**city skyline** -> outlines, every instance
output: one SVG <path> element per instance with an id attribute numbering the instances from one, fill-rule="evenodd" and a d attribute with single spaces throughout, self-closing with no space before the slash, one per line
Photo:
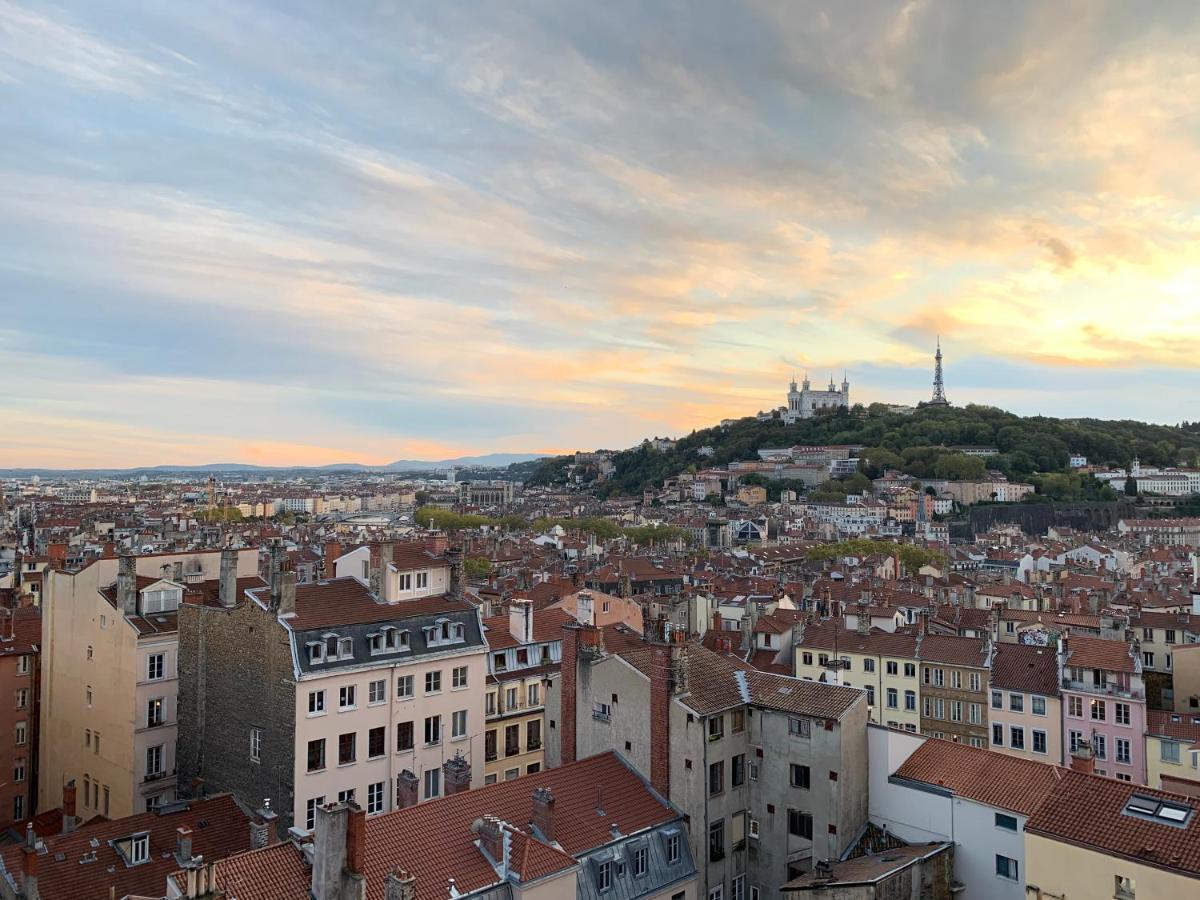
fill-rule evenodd
<path id="1" fill-rule="evenodd" d="M 202 23 L 187 8 L 0 2 L 0 94 L 10 123 L 0 153 L 0 356 L 6 363 L 0 467 L 103 467 L 224 462 L 300 465 L 619 447 L 779 406 L 793 371 L 808 371 L 816 384 L 847 369 L 857 403 L 929 400 L 936 335 L 942 335 L 947 396 L 954 404 L 987 403 L 1020 413 L 1174 422 L 1200 419 L 1194 347 L 1200 336 L 1200 174 L 1191 162 L 1197 155 L 1200 12 L 1194 5 L 1017 4 L 994 10 L 932 3 L 694 8 L 685 19 L 642 7 L 554 3 L 520 12 L 492 6 L 378 4 L 370 13 L 266 3 L 215 3 Z"/>

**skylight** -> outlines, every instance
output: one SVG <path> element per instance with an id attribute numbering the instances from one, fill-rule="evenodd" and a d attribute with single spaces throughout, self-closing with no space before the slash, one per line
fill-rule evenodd
<path id="1" fill-rule="evenodd" d="M 1189 821 L 1194 810 L 1192 806 L 1179 802 L 1134 794 L 1127 803 L 1124 812 L 1128 814 L 1176 826 L 1183 826 Z"/>

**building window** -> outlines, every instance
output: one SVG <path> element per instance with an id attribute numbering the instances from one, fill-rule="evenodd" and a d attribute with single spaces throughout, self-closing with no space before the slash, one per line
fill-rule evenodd
<path id="1" fill-rule="evenodd" d="M 1072 730 L 1069 733 L 1069 751 L 1073 753 L 1077 750 L 1083 739 L 1083 735 L 1082 731 Z"/>
<path id="2" fill-rule="evenodd" d="M 309 773 L 324 770 L 326 766 L 325 739 L 309 740 L 307 747 L 307 770 Z"/>
<path id="3" fill-rule="evenodd" d="M 969 689 L 974 692 L 979 692 L 981 689 L 981 677 L 979 672 L 969 672 Z"/>
<path id="4" fill-rule="evenodd" d="M 441 691 L 441 670 L 436 670 L 425 673 L 425 694 L 433 694 Z"/>
<path id="5" fill-rule="evenodd" d="M 1078 696 L 1070 696 L 1068 699 L 1068 714 L 1073 717 L 1081 718 L 1083 714 L 1082 698 Z"/>
<path id="6" fill-rule="evenodd" d="M 894 676 L 898 675 L 898 664 L 894 661 L 886 661 L 885 666 L 886 674 L 890 676 Z"/>
<path id="7" fill-rule="evenodd" d="M 163 722 L 164 698 L 151 698 L 147 704 L 147 708 L 146 727 L 152 727 L 161 726 Z"/>
<path id="8" fill-rule="evenodd" d="M 397 724 L 397 739 L 396 746 L 397 752 L 412 750 L 414 746 L 413 721 L 405 721 Z"/>
<path id="9" fill-rule="evenodd" d="M 867 697 L 867 702 L 869 707 L 873 707 L 875 704 L 875 690 L 873 685 L 866 685 L 865 689 Z"/>
<path id="10" fill-rule="evenodd" d="M 811 737 L 811 720 L 789 717 L 788 723 L 789 727 L 789 735 L 796 737 L 802 737 L 807 738 Z"/>
<path id="11" fill-rule="evenodd" d="M 811 814 L 806 813 L 795 809 L 788 809 L 788 826 L 789 834 L 809 840 L 812 840 L 813 834 L 813 822 Z"/>
<path id="12" fill-rule="evenodd" d="M 724 761 L 718 761 L 709 764 L 709 782 L 708 787 L 710 796 L 716 795 L 722 793 L 724 789 Z"/>
<path id="13" fill-rule="evenodd" d="M 504 775 L 504 780 L 507 781 L 514 780 L 520 777 L 520 767 L 514 767 L 505 770 Z"/>
<path id="14" fill-rule="evenodd" d="M 1130 725 L 1130 705 L 1122 702 L 1115 702 L 1114 707 L 1115 723 L 1122 725 Z"/>
<path id="15" fill-rule="evenodd" d="M 709 855 L 710 861 L 718 861 L 724 858 L 725 847 L 724 836 L 724 823 L 723 819 L 719 819 L 710 824 L 709 833 Z"/>
<path id="16" fill-rule="evenodd" d="M 505 743 L 505 755 L 506 757 L 520 754 L 520 726 L 513 724 L 505 727 L 504 735 Z"/>
<path id="17" fill-rule="evenodd" d="M 1046 714 L 1046 698 L 1039 696 L 1032 696 L 1032 711 L 1034 715 L 1045 716 Z"/>
<path id="18" fill-rule="evenodd" d="M 1001 813 L 995 813 L 994 817 L 995 827 L 1009 831 L 1016 832 L 1018 829 L 1018 820 L 1013 816 Z"/>
<path id="19" fill-rule="evenodd" d="M 886 702 L 887 708 L 892 709 L 898 708 L 898 691 L 894 688 L 886 688 Z"/>
<path id="20" fill-rule="evenodd" d="M 907 690 L 905 692 L 905 710 L 908 711 L 915 712 L 917 708 L 917 700 L 915 691 Z"/>
<path id="21" fill-rule="evenodd" d="M 352 803 L 356 801 L 356 788 L 349 788 L 338 792 L 338 803 Z"/>
<path id="22" fill-rule="evenodd" d="M 255 762 L 261 762 L 261 754 L 262 732 L 261 728 L 255 727 L 250 728 L 250 759 Z"/>
<path id="23" fill-rule="evenodd" d="M 648 870 L 648 849 L 645 847 L 639 847 L 633 851 L 632 858 L 632 873 L 633 877 L 638 878 L 644 877 Z"/>
<path id="24" fill-rule="evenodd" d="M 1093 746 L 1096 759 L 1107 759 L 1106 742 L 1106 736 L 1102 734 L 1094 734 L 1093 739 Z M 1104 774 L 1101 772 L 1098 774 Z"/>
<path id="25" fill-rule="evenodd" d="M 1114 877 L 1114 900 L 1132 900 L 1136 897 L 1135 880 L 1131 877 L 1116 875 Z"/>
<path id="26" fill-rule="evenodd" d="M 411 699 L 414 695 L 413 675 L 405 675 L 397 677 L 397 688 L 396 695 L 398 700 Z"/>
<path id="27" fill-rule="evenodd" d="M 875 672 L 875 660 L 870 658 L 865 658 L 863 661 L 864 672 L 871 673 Z"/>
<path id="28" fill-rule="evenodd" d="M 147 832 L 134 835 L 131 839 L 129 857 L 131 865 L 136 865 L 144 863 L 149 860 L 149 836 Z"/>
<path id="29" fill-rule="evenodd" d="M 1092 699 L 1090 702 L 1090 715 L 1092 720 L 1101 721 L 1105 721 L 1106 717 L 1106 702 L 1101 699 Z"/>
<path id="30" fill-rule="evenodd" d="M 531 752 L 541 749 L 542 744 L 541 739 L 541 719 L 533 719 L 526 723 L 526 730 L 527 736 L 526 745 L 527 751 Z"/>
<path id="31" fill-rule="evenodd" d="M 1003 709 L 1003 696 L 1002 691 L 994 690 L 991 693 L 991 707 L 994 709 Z"/>
<path id="32" fill-rule="evenodd" d="M 17 759 L 14 764 L 13 777 L 13 782 L 23 782 L 25 778 L 25 760 L 23 759 Z"/>
<path id="33" fill-rule="evenodd" d="M 153 681 L 163 679 L 165 671 L 165 656 L 162 652 L 155 654 L 150 654 L 147 658 L 147 680 Z"/>
<path id="34" fill-rule="evenodd" d="M 381 781 L 368 784 L 367 803 L 367 810 L 368 814 L 376 814 L 382 812 L 384 808 L 384 789 L 385 783 Z"/>
<path id="35" fill-rule="evenodd" d="M 339 690 L 339 710 L 351 710 L 356 708 L 356 686 L 352 685 L 342 686 Z"/>
<path id="36" fill-rule="evenodd" d="M 344 765 L 353 764 L 356 760 L 356 732 L 341 734 L 338 739 L 338 765 Z"/>
<path id="37" fill-rule="evenodd" d="M 992 744 L 996 746 L 1004 746 L 1004 726 L 1000 723 L 992 723 Z"/>
<path id="38" fill-rule="evenodd" d="M 317 691 L 310 691 L 308 695 L 308 707 L 309 715 L 319 715 L 325 712 L 325 690 L 319 690 Z"/>
<path id="39" fill-rule="evenodd" d="M 998 854 L 995 857 L 995 871 L 998 876 L 1006 879 L 1014 881 L 1018 880 L 1018 865 L 1017 860 Z"/>
<path id="40" fill-rule="evenodd" d="M 612 886 L 612 863 L 606 861 L 599 864 L 597 871 L 597 891 L 604 892 L 610 890 Z"/>
<path id="41" fill-rule="evenodd" d="M 736 709 L 731 712 L 731 732 L 735 734 L 742 733 L 745 729 L 745 711 L 742 709 Z"/>
<path id="42" fill-rule="evenodd" d="M 975 703 L 970 703 L 968 706 L 968 720 L 971 724 L 978 725 L 982 724 L 982 708 L 981 704 Z"/>
<path id="43" fill-rule="evenodd" d="M 458 689 L 466 688 L 468 685 L 468 666 L 453 667 L 452 674 L 452 689 Z"/>
<path id="44" fill-rule="evenodd" d="M 1043 754 L 1047 753 L 1047 736 L 1045 731 L 1037 730 L 1032 730 L 1033 752 Z"/>
<path id="45" fill-rule="evenodd" d="M 467 733 L 467 710 L 460 710 L 452 713 L 452 738 L 457 739 L 466 737 Z"/>
<path id="46" fill-rule="evenodd" d="M 714 741 L 720 739 L 724 736 L 724 717 L 720 715 L 708 717 L 708 737 L 709 741 Z"/>
<path id="47" fill-rule="evenodd" d="M 24 806 L 24 795 L 19 794 L 13 797 L 13 819 L 19 821 L 25 817 Z"/>
<path id="48" fill-rule="evenodd" d="M 368 700 L 369 704 L 373 705 L 382 703 L 386 701 L 386 680 L 382 679 L 369 682 L 368 687 Z"/>
<path id="49" fill-rule="evenodd" d="M 528 685 L 527 690 L 527 696 L 528 704 L 531 708 L 540 705 L 540 684 L 535 682 Z"/>
<path id="50" fill-rule="evenodd" d="M 666 855 L 668 864 L 673 864 L 678 862 L 680 858 L 680 838 L 678 834 L 672 834 L 666 838 Z"/>
<path id="51" fill-rule="evenodd" d="M 433 746 L 441 743 L 441 715 L 433 715 L 424 719 L 424 741 L 426 746 Z"/>
<path id="52" fill-rule="evenodd" d="M 146 776 L 155 776 L 163 774 L 163 745 L 157 745 L 146 748 Z"/>
<path id="53" fill-rule="evenodd" d="M 416 575 L 416 585 L 417 589 L 426 589 L 428 586 L 429 572 L 418 572 Z"/>
<path id="54" fill-rule="evenodd" d="M 1129 739 L 1116 738 L 1116 762 L 1123 764 L 1130 764 L 1131 760 L 1131 747 Z"/>
<path id="55" fill-rule="evenodd" d="M 1025 746 L 1024 735 L 1024 727 L 1011 726 L 1010 731 L 1010 748 L 1017 750 L 1024 750 Z"/>
<path id="56" fill-rule="evenodd" d="M 732 880 L 732 900 L 745 900 L 745 874 L 736 875 Z"/>
<path id="57" fill-rule="evenodd" d="M 1010 693 L 1009 699 L 1010 703 L 1009 707 L 1010 711 L 1019 712 L 1023 712 L 1024 704 L 1024 698 L 1023 694 L 1015 693 Z"/>
<path id="58" fill-rule="evenodd" d="M 91 685 L 86 685 L 85 690 L 85 698 L 86 706 L 90 709 L 93 705 L 93 698 L 94 700 L 93 690 Z"/>
<path id="59" fill-rule="evenodd" d="M 513 710 L 519 708 L 519 692 L 517 687 L 511 687 L 506 689 L 505 694 L 505 710 Z"/>
<path id="60" fill-rule="evenodd" d="M 1177 764 L 1180 762 L 1180 744 L 1176 742 L 1160 739 L 1160 761 Z"/>
<path id="61" fill-rule="evenodd" d="M 915 663 L 904 663 L 904 676 L 911 678 L 916 676 L 916 667 Z"/>
<path id="62" fill-rule="evenodd" d="M 710 889 L 708 893 L 708 900 L 723 900 L 723 884 L 718 884 Z"/>
<path id="63" fill-rule="evenodd" d="M 424 771 L 424 795 L 425 799 L 431 799 L 440 796 L 440 769 L 435 768 Z"/>
<path id="64" fill-rule="evenodd" d="M 373 759 L 381 757 L 386 754 L 386 726 L 378 726 L 371 728 L 368 732 L 368 758 Z"/>

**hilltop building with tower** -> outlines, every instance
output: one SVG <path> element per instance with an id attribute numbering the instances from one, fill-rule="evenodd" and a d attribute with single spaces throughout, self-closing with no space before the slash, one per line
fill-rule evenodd
<path id="1" fill-rule="evenodd" d="M 798 390 L 796 381 L 792 380 L 787 397 L 787 404 L 782 411 L 782 417 L 786 423 L 791 424 L 799 420 L 808 419 L 823 411 L 850 407 L 849 390 L 849 383 L 844 374 L 840 389 L 835 384 L 831 375 L 828 388 L 824 390 L 813 390 L 807 374 Z"/>

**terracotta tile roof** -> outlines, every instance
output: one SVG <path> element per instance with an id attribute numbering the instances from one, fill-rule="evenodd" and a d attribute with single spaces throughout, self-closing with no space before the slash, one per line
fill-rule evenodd
<path id="1" fill-rule="evenodd" d="M 682 702 L 699 714 L 704 715 L 741 705 L 745 701 L 733 673 L 751 669 L 748 664 L 734 657 L 716 653 L 697 643 L 688 643 L 687 651 L 688 692 L 680 696 Z M 650 645 L 640 641 L 638 647 L 618 652 L 620 656 L 649 678 L 655 661 Z"/>
<path id="2" fill-rule="evenodd" d="M 1031 816 L 1045 801 L 1069 770 L 1056 766 L 954 742 L 929 738 L 893 773 L 897 777 L 945 788 L 964 798 Z"/>
<path id="3" fill-rule="evenodd" d="M 326 581 L 296 586 L 296 613 L 289 621 L 293 630 L 298 631 L 395 620 L 408 616 L 431 615 L 439 612 L 469 610 L 475 608 L 465 601 L 454 601 L 444 594 L 391 604 L 377 602 L 366 586 L 354 577 L 346 576 Z M 254 593 L 264 603 L 269 601 L 269 591 L 264 588 Z"/>
<path id="4" fill-rule="evenodd" d="M 1052 648 L 1020 644 L 997 644 L 993 655 L 990 677 L 991 685 L 996 688 L 1048 696 L 1059 696 L 1059 682 L 1056 651 Z"/>
<path id="5" fill-rule="evenodd" d="M 1074 635 L 1068 639 L 1067 665 L 1090 669 L 1097 669 L 1133 673 L 1138 670 L 1137 662 L 1133 657 L 1129 642 Z"/>
<path id="6" fill-rule="evenodd" d="M 1029 819 L 1026 825 L 1027 832 L 1094 849 L 1105 855 L 1114 854 L 1149 865 L 1173 870 L 1200 879 L 1200 812 L 1197 799 L 1156 790 L 1113 779 L 1066 770 L 1063 779 Z M 1134 795 L 1154 800 L 1166 800 L 1192 807 L 1193 812 L 1183 827 L 1155 821 L 1125 812 L 1126 805 Z"/>
<path id="7" fill-rule="evenodd" d="M 13 619 L 13 640 L 0 642 L 0 655 L 26 655 L 37 651 L 42 645 L 42 620 L 40 607 L 18 607 L 10 611 Z"/>
<path id="8" fill-rule="evenodd" d="M 193 831 L 193 853 L 211 861 L 248 849 L 250 844 L 250 820 L 230 795 L 220 795 L 196 802 L 177 812 L 147 812 L 121 819 L 92 822 L 71 833 L 54 835 L 43 838 L 47 852 L 39 856 L 38 888 L 42 900 L 109 900 L 111 887 L 118 898 L 127 895 L 158 897 L 163 895 L 167 876 L 180 867 L 175 856 L 177 842 L 176 829 L 185 826 Z M 109 842 L 144 831 L 150 832 L 149 862 L 131 867 Z M 22 848 L 10 847 L 2 851 L 4 866 L 22 881 Z M 95 852 L 95 862 L 81 862 Z"/>
<path id="9" fill-rule="evenodd" d="M 786 675 L 792 674 L 787 665 L 774 662 L 779 651 L 767 649 L 761 649 L 753 652 L 748 659 L 749 664 L 758 671 Z"/>
<path id="10" fill-rule="evenodd" d="M 837 653 L 842 652 L 908 658 L 916 658 L 917 637 L 910 633 L 892 633 L 874 629 L 868 634 L 864 635 L 853 629 L 844 628 L 832 623 L 824 623 L 820 625 L 807 627 L 798 646 L 804 649 L 834 650 L 836 644 Z"/>
<path id="11" fill-rule="evenodd" d="M 808 680 L 759 672 L 739 672 L 737 678 L 744 682 L 751 700 L 755 705 L 774 710 L 827 719 L 836 719 L 842 716 L 857 702 L 865 703 L 865 691 L 847 686 L 823 684 Z"/>
<path id="12" fill-rule="evenodd" d="M 616 754 L 609 752 L 567 765 L 422 804 L 367 820 L 365 864 L 368 900 L 384 900 L 384 879 L 389 871 L 399 866 L 416 874 L 417 900 L 445 900 L 447 879 L 454 876 L 457 888 L 465 894 L 497 882 L 496 873 L 474 844 L 471 822 L 485 815 L 495 816 L 525 831 L 532 814 L 532 791 L 545 787 L 554 795 L 555 839 L 566 853 L 552 853 L 550 847 L 528 847 L 525 860 L 532 873 L 545 873 L 547 866 L 573 864 L 574 858 L 610 842 L 610 827 L 616 823 L 625 835 L 676 819 L 679 815 L 655 796 L 644 783 Z M 597 811 L 597 798 L 602 803 L 602 813 Z"/>
<path id="13" fill-rule="evenodd" d="M 988 652 L 986 639 L 943 635 L 928 634 L 921 639 L 918 651 L 919 658 L 923 661 L 935 662 L 949 665 L 980 668 L 987 665 Z"/>
<path id="14" fill-rule="evenodd" d="M 1151 735 L 1167 737 L 1181 741 L 1200 742 L 1200 714 L 1177 713 L 1159 710 L 1147 710 L 1147 733 Z"/>
<path id="15" fill-rule="evenodd" d="M 219 593 L 220 579 L 210 579 L 185 586 L 183 602 L 194 602 L 213 607 L 220 607 Z M 267 582 L 257 575 L 252 576 L 239 577 L 236 582 L 235 595 L 238 603 L 242 602 L 247 590 L 262 588 L 267 586 Z"/>
<path id="16" fill-rule="evenodd" d="M 216 881 L 229 897 L 238 900 L 283 900 L 288 897 L 308 900 L 311 886 L 311 868 L 307 865 L 303 856 L 291 842 L 284 842 L 259 850 L 236 854 L 216 863 Z M 180 883 L 178 873 L 175 882 Z"/>

